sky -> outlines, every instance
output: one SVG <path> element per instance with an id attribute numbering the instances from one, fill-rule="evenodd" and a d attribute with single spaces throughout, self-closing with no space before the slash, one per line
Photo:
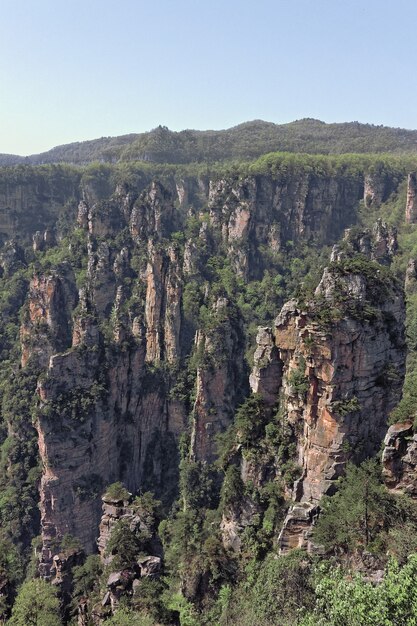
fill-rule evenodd
<path id="1" fill-rule="evenodd" d="M 0 0 L 0 153 L 33 154 L 68 142 L 147 131 L 161 124 L 173 130 L 227 128 L 248 120 L 260 119 L 281 124 L 310 116 L 328 122 L 356 121 L 417 129 L 417 39 L 415 32 L 417 21 L 417 1 L 410 0 L 152 0 Z"/>

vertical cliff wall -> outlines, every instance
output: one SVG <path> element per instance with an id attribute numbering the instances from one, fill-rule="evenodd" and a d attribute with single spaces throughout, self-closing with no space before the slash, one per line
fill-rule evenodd
<path id="1" fill-rule="evenodd" d="M 264 328 L 258 336 L 258 348 L 255 355 L 255 366 L 251 378 L 252 389 L 262 395 L 268 405 L 279 399 L 281 409 L 296 444 L 295 460 L 300 469 L 300 475 L 293 485 L 291 497 L 295 503 L 288 513 L 279 537 L 281 551 L 308 544 L 309 533 L 321 496 L 333 493 L 335 479 L 342 475 L 348 460 L 358 462 L 378 452 L 386 432 L 388 415 L 400 399 L 405 367 L 405 346 L 404 327 L 405 313 L 403 292 L 388 269 L 370 259 L 375 258 L 385 262 L 395 234 L 380 222 L 372 233 L 364 233 L 352 241 L 348 232 L 343 251 L 337 248 L 332 253 L 333 262 L 326 268 L 312 300 L 305 302 L 290 301 L 283 308 L 271 332 Z M 361 240 L 363 251 L 358 257 L 356 250 Z"/>
<path id="2" fill-rule="evenodd" d="M 358 205 L 364 193 L 364 172 L 347 173 L 287 170 L 271 175 L 166 177 L 163 182 L 144 178 L 113 184 L 108 177 L 95 181 L 70 178 L 58 193 L 46 186 L 27 189 L 18 207 L 13 228 L 22 228 L 21 215 L 39 210 L 34 198 L 43 197 L 45 220 L 21 231 L 30 242 L 35 231 L 54 226 L 59 236 L 35 247 L 26 261 L 34 267 L 21 323 L 21 364 L 24 369 L 34 362 L 42 371 L 38 384 L 35 417 L 42 468 L 40 491 L 43 545 L 43 573 L 47 576 L 55 548 L 65 534 L 75 535 L 89 553 L 95 549 L 103 488 L 111 482 L 121 479 L 132 493 L 149 487 L 168 504 L 175 498 L 178 479 L 178 439 L 186 431 L 191 439 L 190 454 L 194 460 L 211 463 L 216 457 L 216 436 L 232 423 L 235 410 L 247 392 L 245 319 L 239 293 L 249 281 L 262 278 L 272 255 L 280 255 L 282 266 L 287 248 L 307 244 L 327 245 L 335 242 L 345 227 L 356 222 Z M 365 311 L 365 321 L 350 313 L 326 326 L 318 309 L 294 303 L 284 308 L 272 331 L 265 330 L 260 339 L 251 384 L 272 406 L 281 390 L 288 422 L 297 440 L 297 460 L 303 473 L 294 490 L 297 501 L 315 504 L 352 455 L 360 458 L 380 441 L 384 416 L 396 397 L 398 381 L 390 392 L 379 382 L 390 367 L 397 369 L 401 381 L 402 336 L 400 328 L 401 296 L 387 283 L 386 299 L 375 312 L 368 310 L 368 282 L 361 283 L 360 270 L 341 269 L 341 259 L 325 276 L 315 298 L 327 312 L 340 292 L 352 298 L 357 311 Z M 73 222 L 66 240 L 54 219 L 67 202 Z M 0 207 L 13 222 L 12 196 L 21 193 L 16 187 L 0 198 Z M 222 271 L 230 267 L 237 286 L 229 289 L 222 280 Z M 388 261 L 393 246 L 382 233 L 380 244 Z M 295 371 L 302 387 L 294 385 Z M 374 258 L 382 255 L 371 245 Z"/>

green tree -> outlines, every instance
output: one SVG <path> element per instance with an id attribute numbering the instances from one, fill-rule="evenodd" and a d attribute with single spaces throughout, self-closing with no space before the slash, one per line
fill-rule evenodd
<path id="1" fill-rule="evenodd" d="M 338 492 L 332 497 L 325 496 L 322 501 L 322 511 L 314 531 L 315 541 L 327 549 L 340 548 L 346 551 L 351 551 L 367 548 L 380 532 L 388 527 L 391 520 L 391 513 L 394 513 L 394 500 L 381 482 L 379 466 L 377 460 L 367 460 L 359 467 L 349 464 L 346 469 L 346 476 L 340 479 Z"/>
<path id="2" fill-rule="evenodd" d="M 36 579 L 24 583 L 20 589 L 14 605 L 11 618 L 8 623 L 9 626 L 61 626 L 62 622 L 59 613 L 59 602 L 56 589 L 51 585 L 40 579 Z"/>
<path id="3" fill-rule="evenodd" d="M 122 567 L 131 566 L 135 561 L 138 556 L 142 546 L 140 539 L 135 532 L 131 530 L 127 521 L 123 520 L 119 520 L 113 529 L 107 546 L 107 554 L 115 556 L 114 563 L 114 567 Z"/>
<path id="4" fill-rule="evenodd" d="M 105 621 L 105 626 L 155 626 L 155 623 L 151 617 L 145 613 L 141 612 L 139 613 L 127 608 L 119 608 L 111 618 Z"/>
<path id="5" fill-rule="evenodd" d="M 365 580 L 358 574 L 343 571 L 340 567 L 330 568 L 328 564 L 323 564 L 317 569 L 315 589 L 316 596 L 315 607 L 301 622 L 300 626 L 415 626 L 417 622 L 417 555 L 412 555 L 402 569 L 394 559 L 389 564 L 383 580 L 379 585 L 375 585 Z"/>

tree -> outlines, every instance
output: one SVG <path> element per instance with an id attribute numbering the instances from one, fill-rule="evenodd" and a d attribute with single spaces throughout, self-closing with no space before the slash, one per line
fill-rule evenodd
<path id="1" fill-rule="evenodd" d="M 358 549 L 366 549 L 381 531 L 387 529 L 391 521 L 390 516 L 395 508 L 395 499 L 387 491 L 381 482 L 379 465 L 376 460 L 368 460 L 358 467 L 351 464 L 347 466 L 345 477 L 341 478 L 339 484 L 339 491 L 332 497 L 326 496 L 322 501 L 322 511 L 314 531 L 315 541 L 328 549 L 339 548 L 345 551 L 354 551 Z"/>
<path id="2" fill-rule="evenodd" d="M 155 623 L 151 617 L 145 613 L 142 612 L 138 613 L 130 609 L 122 608 L 117 610 L 113 616 L 109 619 L 105 621 L 105 626 L 155 626 Z"/>
<path id="3" fill-rule="evenodd" d="M 343 571 L 340 567 L 330 568 L 328 564 L 323 564 L 317 568 L 315 589 L 316 597 L 315 608 L 301 622 L 300 626 L 412 626 L 417 624 L 417 555 L 412 555 L 405 566 L 400 568 L 397 562 L 392 560 L 389 564 L 383 580 L 379 585 L 375 585 L 365 580 L 362 576 Z"/>
<path id="4" fill-rule="evenodd" d="M 8 623 L 9 626 L 60 626 L 62 624 L 59 613 L 59 602 L 56 589 L 46 582 L 40 579 L 36 579 L 24 583 L 20 589 L 14 605 L 11 618 Z"/>
<path id="5" fill-rule="evenodd" d="M 131 530 L 128 522 L 122 519 L 118 521 L 112 530 L 110 538 L 107 547 L 107 554 L 116 556 L 113 563 L 114 567 L 130 567 L 135 561 L 142 547 L 140 539 L 135 532 Z"/>

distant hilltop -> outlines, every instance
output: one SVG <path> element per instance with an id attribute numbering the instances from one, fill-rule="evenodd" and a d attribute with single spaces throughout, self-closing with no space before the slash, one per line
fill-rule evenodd
<path id="1" fill-rule="evenodd" d="M 177 132 L 169 130 L 166 126 L 160 126 L 148 132 L 96 139 L 59 146 L 45 152 L 25 157 L 0 153 L 0 165 L 67 163 L 82 165 L 97 161 L 112 163 L 127 161 L 142 161 L 177 164 L 199 162 L 213 162 L 229 160 L 249 160 L 270 152 L 301 152 L 313 154 L 371 153 L 417 153 L 417 131 L 354 122 L 329 124 L 309 117 L 286 124 L 276 124 L 259 120 L 250 121 L 225 130 L 185 130 Z"/>

